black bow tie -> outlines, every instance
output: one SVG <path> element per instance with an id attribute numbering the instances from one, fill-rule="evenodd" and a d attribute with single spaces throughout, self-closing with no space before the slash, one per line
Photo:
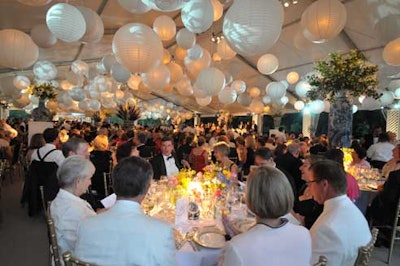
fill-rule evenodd
<path id="1" fill-rule="evenodd" d="M 167 157 L 167 160 L 172 159 L 174 157 L 171 155 Z"/>

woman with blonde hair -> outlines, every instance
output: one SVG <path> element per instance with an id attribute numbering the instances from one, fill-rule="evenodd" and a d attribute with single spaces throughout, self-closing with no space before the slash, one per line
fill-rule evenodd
<path id="1" fill-rule="evenodd" d="M 214 150 L 214 155 L 218 163 L 219 162 L 221 166 L 221 167 L 228 170 L 233 174 L 237 176 L 238 172 L 238 167 L 233 161 L 229 159 L 230 149 L 229 145 L 225 142 L 218 142 L 214 145 L 213 152 Z"/>
<path id="2" fill-rule="evenodd" d="M 96 170 L 92 178 L 92 184 L 91 188 L 92 192 L 96 197 L 97 199 L 101 199 L 105 197 L 104 174 L 110 172 L 110 165 L 112 165 L 112 153 L 108 149 L 109 144 L 107 136 L 103 135 L 99 135 L 92 141 L 92 145 L 94 149 L 90 154 L 90 160 L 94 165 Z"/>

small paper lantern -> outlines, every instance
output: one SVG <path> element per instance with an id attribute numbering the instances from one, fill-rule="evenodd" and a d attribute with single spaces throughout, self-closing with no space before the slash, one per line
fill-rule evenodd
<path id="1" fill-rule="evenodd" d="M 206 106 L 211 103 L 212 98 L 210 97 L 212 96 L 207 96 L 202 98 L 196 97 L 196 102 L 201 106 Z"/>
<path id="2" fill-rule="evenodd" d="M 182 79 L 183 75 L 183 71 L 182 67 L 178 64 L 174 62 L 170 62 L 167 66 L 169 70 L 170 74 L 170 82 L 171 84 L 175 84 L 177 82 Z"/>
<path id="3" fill-rule="evenodd" d="M 29 78 L 25 76 L 19 76 L 21 75 L 14 77 L 13 83 L 15 87 L 21 90 L 26 89 L 31 83 Z"/>
<path id="4" fill-rule="evenodd" d="M 304 108 L 305 104 L 303 101 L 296 101 L 294 105 L 294 108 L 298 111 L 300 111 Z"/>
<path id="5" fill-rule="evenodd" d="M 280 100 L 280 104 L 281 102 L 284 106 L 285 105 L 289 102 L 289 98 L 287 96 L 283 96 Z"/>
<path id="6" fill-rule="evenodd" d="M 252 101 L 252 97 L 251 99 L 250 95 L 246 92 L 241 94 L 237 97 L 237 102 L 243 106 L 247 107 L 250 106 L 250 105 Z"/>
<path id="7" fill-rule="evenodd" d="M 184 49 L 179 46 L 176 46 L 175 51 L 175 56 L 177 60 L 184 61 L 186 57 L 187 53 L 187 50 Z"/>
<path id="8" fill-rule="evenodd" d="M 168 69 L 165 65 L 161 64 L 160 65 L 151 71 L 146 73 L 142 74 L 142 82 L 150 89 L 154 91 L 158 91 L 163 89 L 164 88 L 169 84 L 170 80 L 170 73 Z"/>
<path id="9" fill-rule="evenodd" d="M 318 0 L 310 5 L 303 13 L 301 18 L 301 22 L 302 26 L 310 32 L 315 39 L 320 40 L 328 40 L 332 39 L 338 35 L 343 29 L 346 23 L 347 18 L 347 14 L 345 6 L 341 2 L 337 0 Z"/>
<path id="10" fill-rule="evenodd" d="M 400 38 L 398 38 L 394 40 L 386 44 L 386 45 L 383 50 L 383 58 L 386 63 L 390 65 L 397 66 L 399 66 L 400 64 Z"/>
<path id="11" fill-rule="evenodd" d="M 389 42 L 399 37 L 400 35 L 400 15 L 398 14 L 392 14 L 380 19 L 375 26 L 376 31 L 380 37 L 379 39 L 384 41 L 385 42 Z"/>
<path id="12" fill-rule="evenodd" d="M 236 80 L 232 82 L 231 87 L 236 91 L 238 95 L 244 93 L 246 90 L 246 83 L 244 81 L 240 80 Z"/>
<path id="13" fill-rule="evenodd" d="M 200 45 L 196 44 L 194 46 L 187 51 L 187 53 L 186 57 L 191 60 L 196 61 L 194 60 L 198 60 L 202 57 L 203 53 L 203 49 Z"/>
<path id="14" fill-rule="evenodd" d="M 211 3 L 213 7 L 213 15 L 214 13 L 213 20 L 214 22 L 218 20 L 222 17 L 223 13 L 223 5 L 217 0 L 211 0 Z"/>
<path id="15" fill-rule="evenodd" d="M 197 77 L 202 70 L 210 66 L 211 62 L 211 56 L 209 52 L 207 50 L 203 49 L 203 56 L 198 60 L 193 61 L 187 58 L 185 58 L 184 63 L 188 71 L 189 71 L 188 74 L 193 79 L 197 78 Z"/>
<path id="16" fill-rule="evenodd" d="M 309 90 L 311 90 L 311 86 L 308 82 L 304 81 L 299 81 L 296 86 L 295 88 L 296 94 L 300 97 L 306 97 Z"/>
<path id="17" fill-rule="evenodd" d="M 192 0 L 185 4 L 181 11 L 181 18 L 184 25 L 188 30 L 194 33 L 200 33 L 204 32 L 210 28 L 213 22 L 214 14 L 213 7 L 210 0 Z"/>
<path id="18" fill-rule="evenodd" d="M 0 65 L 10 68 L 16 69 L 20 69 L 27 68 L 31 66 L 35 63 L 39 56 L 39 49 L 37 45 L 33 42 L 30 36 L 26 34 L 21 31 L 12 29 L 5 29 L 0 31 Z"/>
<path id="19" fill-rule="evenodd" d="M 279 62 L 277 58 L 277 57 L 272 54 L 265 54 L 259 58 L 257 64 L 257 68 L 260 73 L 267 75 L 273 74 L 278 68 L 279 66 Z"/>
<path id="20" fill-rule="evenodd" d="M 80 40 L 81 42 L 86 43 L 95 43 L 99 42 L 102 38 L 104 33 L 104 25 L 102 20 L 100 16 L 95 12 L 91 9 L 83 6 L 77 6 L 77 7 L 82 14 L 85 20 L 86 24 L 86 29 L 85 33 L 81 39 Z"/>
<path id="21" fill-rule="evenodd" d="M 57 75 L 57 69 L 55 65 L 48 61 L 45 60 L 36 62 L 33 68 L 33 72 L 36 77 L 41 80 L 45 80 L 47 81 L 55 79 Z"/>
<path id="22" fill-rule="evenodd" d="M 119 4 L 126 10 L 132 13 L 137 14 L 142 14 L 147 12 L 151 10 L 151 8 L 147 5 L 142 2 L 142 0 L 118 0 Z"/>
<path id="23" fill-rule="evenodd" d="M 95 111 L 99 111 L 101 107 L 101 103 L 97 100 L 92 100 L 94 99 L 88 101 L 88 106 L 90 110 Z"/>
<path id="24" fill-rule="evenodd" d="M 53 0 L 16 0 L 19 2 L 25 5 L 34 6 L 42 6 L 46 5 L 52 1 Z"/>
<path id="25" fill-rule="evenodd" d="M 260 94 L 261 93 L 259 88 L 257 87 L 252 87 L 249 89 L 248 90 L 249 95 L 253 98 L 257 98 Z"/>
<path id="26" fill-rule="evenodd" d="M 42 48 L 48 48 L 54 46 L 57 42 L 57 38 L 51 33 L 46 24 L 36 24 L 31 30 L 30 35 L 35 44 Z"/>
<path id="27" fill-rule="evenodd" d="M 85 99 L 86 98 L 86 94 L 84 90 L 80 87 L 77 87 L 73 88 L 73 89 L 69 91 L 69 94 L 74 101 L 81 101 Z"/>
<path id="28" fill-rule="evenodd" d="M 264 96 L 262 99 L 263 103 L 267 105 L 267 104 L 271 103 L 272 100 L 270 96 Z"/>
<path id="29" fill-rule="evenodd" d="M 276 100 L 278 100 L 284 96 L 286 92 L 286 90 L 283 84 L 279 82 L 270 82 L 266 87 L 266 91 L 267 95 L 271 97 L 271 99 Z"/>
<path id="30" fill-rule="evenodd" d="M 217 50 L 218 54 L 222 59 L 227 60 L 228 60 L 236 56 L 236 52 L 231 48 L 225 39 L 226 38 L 222 38 L 218 44 L 217 46 Z"/>
<path id="31" fill-rule="evenodd" d="M 176 39 L 178 46 L 184 49 L 189 49 L 193 47 L 195 45 L 196 41 L 196 35 L 185 28 L 183 28 L 179 30 L 176 36 Z"/>
<path id="32" fill-rule="evenodd" d="M 299 74 L 296 72 L 291 72 L 289 73 L 288 73 L 286 78 L 288 83 L 291 84 L 295 84 L 299 79 Z"/>
<path id="33" fill-rule="evenodd" d="M 171 55 L 168 50 L 164 48 L 163 50 L 163 54 L 161 62 L 164 64 L 166 64 L 170 63 L 172 59 Z"/>
<path id="34" fill-rule="evenodd" d="M 225 70 L 223 72 L 225 76 L 225 78 L 226 84 L 230 84 L 233 80 L 233 77 L 229 71 Z"/>
<path id="35" fill-rule="evenodd" d="M 183 76 L 175 85 L 178 91 L 178 93 L 182 95 L 183 96 L 189 96 L 193 95 L 194 92 L 189 78 L 187 76 Z"/>
<path id="36" fill-rule="evenodd" d="M 225 86 L 225 77 L 223 72 L 216 68 L 212 67 L 202 70 L 199 74 L 197 80 L 197 84 L 199 88 L 207 93 L 207 95 L 215 95 L 219 93 Z"/>
<path id="37" fill-rule="evenodd" d="M 249 107 L 252 112 L 258 114 L 262 113 L 264 110 L 264 105 L 262 101 L 258 99 L 254 99 L 251 103 Z"/>
<path id="38" fill-rule="evenodd" d="M 54 5 L 47 11 L 46 18 L 46 23 L 49 29 L 57 38 L 66 42 L 72 42 L 77 41 L 83 37 L 86 31 L 86 24 L 85 19 L 81 12 L 75 7 L 71 5 L 64 3 L 59 3 Z"/>
<path id="39" fill-rule="evenodd" d="M 85 62 L 80 60 L 76 60 L 71 64 L 71 68 L 72 72 L 76 74 L 77 75 L 84 76 L 88 76 L 89 72 L 89 65 Z"/>
<path id="40" fill-rule="evenodd" d="M 394 94 L 392 91 L 384 91 L 379 99 L 382 105 L 385 106 L 392 104 L 394 100 L 395 95 Z"/>
<path id="41" fill-rule="evenodd" d="M 310 103 L 310 112 L 314 113 L 315 114 L 319 114 L 324 111 L 325 106 L 323 101 L 321 100 L 315 100 Z"/>
<path id="42" fill-rule="evenodd" d="M 157 17 L 154 22 L 153 25 L 153 29 L 159 36 L 161 40 L 166 41 L 170 40 L 175 36 L 176 32 L 176 25 L 174 21 L 171 17 L 164 15 L 160 15 L 162 16 Z"/>
<path id="43" fill-rule="evenodd" d="M 266 53 L 275 43 L 278 39 L 280 35 L 283 23 L 284 15 L 283 8 L 280 1 L 251 0 L 253 1 L 234 1 L 224 17 L 223 28 L 223 33 L 231 48 L 241 55 L 246 56 L 256 56 Z"/>
<path id="44" fill-rule="evenodd" d="M 131 74 L 129 70 L 124 66 L 118 63 L 115 63 L 111 68 L 111 74 L 114 79 L 118 82 L 124 83 L 128 81 L 130 77 Z"/>
<path id="45" fill-rule="evenodd" d="M 289 83 L 285 80 L 281 80 L 280 82 L 284 85 L 285 89 L 288 89 L 289 87 Z"/>
<path id="46" fill-rule="evenodd" d="M 236 90 L 231 87 L 225 87 L 223 90 L 218 93 L 218 98 L 221 103 L 225 104 L 229 104 L 234 103 L 237 98 L 237 94 Z"/>
<path id="47" fill-rule="evenodd" d="M 116 57 L 117 61 L 125 66 L 133 73 L 145 73 L 150 71 L 158 65 L 161 61 L 163 53 L 163 48 L 161 40 L 155 32 L 149 26 L 139 23 L 131 23 L 122 27 L 115 33 L 112 44 L 112 49 Z"/>

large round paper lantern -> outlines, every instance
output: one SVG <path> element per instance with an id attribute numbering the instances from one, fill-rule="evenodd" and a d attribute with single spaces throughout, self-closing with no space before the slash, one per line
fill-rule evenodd
<path id="1" fill-rule="evenodd" d="M 399 37 L 400 35 L 400 15 L 398 14 L 392 14 L 380 19 L 375 26 L 375 29 L 379 36 L 381 40 L 385 42 L 389 42 Z"/>
<path id="2" fill-rule="evenodd" d="M 223 25 L 223 33 L 231 48 L 241 55 L 246 56 L 256 56 L 266 53 L 275 43 L 278 39 L 280 35 L 283 23 L 284 15 L 282 4 L 278 1 L 271 1 L 259 0 L 245 1 L 235 1 L 234 2 L 225 15 Z"/>
<path id="3" fill-rule="evenodd" d="M 310 103 L 310 112 L 315 114 L 319 114 L 323 112 L 325 108 L 324 102 L 321 100 L 315 100 Z"/>
<path id="4" fill-rule="evenodd" d="M 225 104 L 229 104 L 234 103 L 237 98 L 237 93 L 235 89 L 231 87 L 226 87 L 218 93 L 218 98 L 221 103 Z"/>
<path id="5" fill-rule="evenodd" d="M 126 67 L 133 73 L 145 73 L 150 71 L 160 63 L 163 55 L 163 48 L 161 40 L 155 32 L 149 26 L 139 23 L 131 23 L 122 27 L 115 33 L 112 44 L 112 49 L 116 57 L 118 62 L 122 64 Z"/>
<path id="6" fill-rule="evenodd" d="M 13 83 L 15 87 L 21 90 L 26 89 L 31 83 L 29 78 L 25 76 L 24 76 L 19 75 L 14 78 Z"/>
<path id="7" fill-rule="evenodd" d="M 248 89 L 248 91 L 249 95 L 253 98 L 257 98 L 260 94 L 261 93 L 259 88 L 257 87 L 252 87 Z"/>
<path id="8" fill-rule="evenodd" d="M 81 42 L 86 43 L 95 43 L 99 42 L 102 38 L 104 33 L 104 26 L 103 22 L 101 18 L 96 12 L 89 8 L 82 6 L 77 6 L 77 7 L 84 17 L 86 24 L 86 29 L 85 33 L 81 39 L 80 40 Z"/>
<path id="9" fill-rule="evenodd" d="M 54 5 L 47 11 L 46 18 L 46 23 L 50 31 L 59 39 L 66 42 L 72 42 L 77 41 L 83 37 L 86 31 L 86 22 L 84 17 L 77 7 L 64 3 L 59 3 Z"/>
<path id="10" fill-rule="evenodd" d="M 217 52 L 220 57 L 225 60 L 228 60 L 236 56 L 236 52 L 231 48 L 225 39 L 226 38 L 222 38 L 219 42 L 217 46 Z"/>
<path id="11" fill-rule="evenodd" d="M 151 71 L 146 73 L 142 74 L 142 82 L 150 89 L 154 91 L 158 91 L 163 89 L 164 88 L 169 84 L 170 80 L 170 73 L 167 66 L 160 64 L 160 65 Z"/>
<path id="12" fill-rule="evenodd" d="M 217 0 L 211 0 L 211 3 L 213 7 L 213 14 L 214 12 L 213 20 L 214 22 L 218 20 L 222 17 L 224 9 L 222 4 Z"/>
<path id="13" fill-rule="evenodd" d="M 195 45 L 196 41 L 196 35 L 185 28 L 183 28 L 179 30 L 176 36 L 176 41 L 179 47 L 183 48 L 184 49 L 189 49 L 193 47 Z"/>
<path id="14" fill-rule="evenodd" d="M 298 73 L 293 71 L 294 72 L 290 72 L 288 73 L 286 78 L 288 83 L 291 84 L 295 84 L 299 79 L 299 75 Z"/>
<path id="15" fill-rule="evenodd" d="M 246 92 L 241 94 L 237 97 L 237 102 L 243 106 L 247 107 L 251 104 L 252 100 L 251 96 Z"/>
<path id="16" fill-rule="evenodd" d="M 57 38 L 51 33 L 46 24 L 37 24 L 31 29 L 30 34 L 30 35 L 32 39 L 39 47 L 44 48 L 48 48 L 54 46 L 57 42 Z"/>
<path id="17" fill-rule="evenodd" d="M 182 67 L 178 64 L 174 62 L 170 62 L 167 66 L 169 70 L 170 74 L 170 82 L 171 84 L 175 84 L 177 82 L 182 79 L 183 75 L 183 71 Z"/>
<path id="18" fill-rule="evenodd" d="M 192 78 L 196 78 L 201 71 L 206 68 L 210 66 L 211 62 L 211 56 L 209 52 L 207 50 L 203 49 L 203 56 L 198 60 L 193 61 L 187 58 L 185 58 L 184 63 L 188 71 L 188 75 Z"/>
<path id="19" fill-rule="evenodd" d="M 80 87 L 77 87 L 73 88 L 73 89 L 69 91 L 69 94 L 74 101 L 81 101 L 85 99 L 86 98 L 86 94 L 84 90 Z"/>
<path id="20" fill-rule="evenodd" d="M 196 82 L 199 88 L 207 93 L 207 95 L 215 95 L 219 93 L 225 86 L 225 77 L 224 73 L 220 70 L 216 68 L 212 67 L 205 69 L 201 71 L 197 78 L 197 82 Z"/>
<path id="21" fill-rule="evenodd" d="M 296 101 L 294 105 L 294 107 L 297 111 L 301 111 L 305 106 L 305 103 L 302 101 Z"/>
<path id="22" fill-rule="evenodd" d="M 205 96 L 207 97 L 199 98 L 201 97 L 196 97 L 196 101 L 198 105 L 199 104 L 201 106 L 206 106 L 211 103 L 212 98 L 210 97 L 212 96 Z"/>
<path id="23" fill-rule="evenodd" d="M 89 65 L 85 62 L 81 60 L 75 60 L 71 65 L 71 69 L 73 73 L 77 74 L 75 75 L 86 76 L 86 78 L 89 74 Z"/>
<path id="24" fill-rule="evenodd" d="M 57 75 L 57 69 L 55 65 L 48 61 L 45 60 L 36 62 L 33 68 L 33 72 L 36 77 L 41 80 L 47 80 L 47 81 L 55 79 Z"/>
<path id="25" fill-rule="evenodd" d="M 162 16 L 157 17 L 154 22 L 153 25 L 153 29 L 159 36 L 161 40 L 166 41 L 170 40 L 175 36 L 176 32 L 176 25 L 174 21 L 171 17 L 164 15 L 160 15 Z"/>
<path id="26" fill-rule="evenodd" d="M 16 0 L 19 2 L 26 5 L 33 6 L 42 6 L 46 5 L 52 1 L 53 0 Z"/>
<path id="27" fill-rule="evenodd" d="M 93 111 L 99 111 L 101 107 L 101 103 L 97 100 L 89 100 L 88 103 L 89 109 Z"/>
<path id="28" fill-rule="evenodd" d="M 232 82 L 231 87 L 236 91 L 238 95 L 244 93 L 246 90 L 246 83 L 244 81 L 240 80 L 236 80 Z"/>
<path id="29" fill-rule="evenodd" d="M 183 5 L 188 1 L 186 0 L 142 0 L 143 2 L 144 3 L 153 9 L 160 11 L 168 12 L 171 11 L 175 11 L 181 9 Z"/>
<path id="30" fill-rule="evenodd" d="M 204 32 L 210 28 L 213 22 L 214 14 L 213 7 L 210 0 L 192 0 L 184 5 L 181 11 L 181 18 L 184 25 L 188 30 L 194 33 L 200 33 Z"/>
<path id="31" fill-rule="evenodd" d="M 277 70 L 279 66 L 279 62 L 277 57 L 275 55 L 271 54 L 264 54 L 258 59 L 257 64 L 257 68 L 260 73 L 267 75 L 269 75 L 273 73 Z"/>
<path id="32" fill-rule="evenodd" d="M 142 2 L 142 0 L 118 0 L 119 4 L 126 10 L 132 13 L 137 14 L 142 14 L 147 12 L 151 10 L 151 8 L 147 5 Z"/>
<path id="33" fill-rule="evenodd" d="M 130 77 L 131 73 L 130 72 L 126 67 L 121 64 L 117 63 L 115 63 L 111 68 L 111 74 L 114 79 L 118 82 L 124 83 L 127 82 Z"/>
<path id="34" fill-rule="evenodd" d="M 391 91 L 384 91 L 379 99 L 382 105 L 385 106 L 392 104 L 394 100 L 395 96 L 393 92 Z"/>
<path id="35" fill-rule="evenodd" d="M 332 39 L 338 35 L 343 29 L 346 23 L 347 18 L 347 14 L 345 6 L 338 0 L 318 0 L 311 4 L 303 13 L 301 18 L 301 22 L 302 26 L 310 32 L 312 36 L 318 40 L 328 40 Z"/>
<path id="36" fill-rule="evenodd" d="M 311 85 L 307 82 L 302 80 L 297 83 L 295 88 L 296 94 L 300 97 L 306 97 L 309 90 L 311 90 Z"/>
<path id="37" fill-rule="evenodd" d="M 398 38 L 394 40 L 386 44 L 386 45 L 383 50 L 383 58 L 385 62 L 389 65 L 398 66 L 400 66 L 400 38 Z"/>
<path id="38" fill-rule="evenodd" d="M 30 36 L 26 34 L 21 31 L 12 29 L 5 29 L 0 31 L 0 65 L 10 68 L 16 69 L 20 69 L 27 68 L 31 66 L 35 63 L 39 56 L 39 49 L 37 45 L 33 42 Z"/>
<path id="39" fill-rule="evenodd" d="M 286 92 L 286 90 L 284 86 L 281 82 L 270 82 L 266 87 L 266 91 L 267 95 L 271 97 L 271 99 L 276 100 L 278 100 L 284 96 Z"/>

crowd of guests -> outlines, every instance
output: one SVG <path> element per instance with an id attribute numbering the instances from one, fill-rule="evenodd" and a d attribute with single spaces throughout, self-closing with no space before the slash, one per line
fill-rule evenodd
<path id="1" fill-rule="evenodd" d="M 104 125 L 94 130 L 92 125 L 85 123 L 66 122 L 32 136 L 25 156 L 31 164 L 28 170 L 24 200 L 35 201 L 37 194 L 28 191 L 40 181 L 47 188 L 45 192 L 46 200 L 51 200 L 50 212 L 54 220 L 61 253 L 69 250 L 83 260 L 100 265 L 175 265 L 175 247 L 171 225 L 148 216 L 141 211 L 140 205 L 147 193 L 151 180 L 174 176 L 184 167 L 201 171 L 207 165 L 213 162 L 230 171 L 236 179 L 247 183 L 246 196 L 246 206 L 256 217 L 256 225 L 247 232 L 238 234 L 227 217 L 223 217 L 225 229 L 231 239 L 220 254 L 219 265 L 263 265 L 267 259 L 274 265 L 309 265 L 316 262 L 321 255 L 327 257 L 330 265 L 353 265 L 359 248 L 370 241 L 371 235 L 367 220 L 355 204 L 360 192 L 355 178 L 345 171 L 343 164 L 344 153 L 339 149 L 329 148 L 327 137 L 310 138 L 302 135 L 280 133 L 269 136 L 260 136 L 253 134 L 240 134 L 236 131 L 207 126 L 188 127 L 175 131 L 165 128 L 149 128 L 140 126 L 127 130 L 115 125 Z M 379 137 L 367 148 L 363 143 L 353 142 L 353 166 L 366 167 L 380 167 L 388 178 L 385 184 L 367 212 L 367 217 L 384 223 L 391 221 L 400 193 L 400 144 L 394 145 L 387 139 L 388 133 L 380 133 Z M 111 188 L 117 198 L 116 205 L 106 210 L 99 201 L 109 193 Z M 108 187 L 104 173 L 112 173 L 112 188 Z M 34 216 L 38 203 L 32 202 L 29 214 Z M 285 219 L 289 215 L 295 218 L 296 224 Z M 30 183 L 35 177 L 36 183 Z"/>

